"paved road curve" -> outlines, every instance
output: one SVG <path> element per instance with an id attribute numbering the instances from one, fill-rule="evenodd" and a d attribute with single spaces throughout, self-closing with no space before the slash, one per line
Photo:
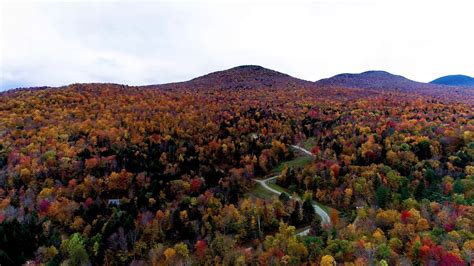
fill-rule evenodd
<path id="1" fill-rule="evenodd" d="M 309 151 L 302 147 L 295 145 L 291 145 L 291 147 L 300 151 L 304 153 L 309 156 L 314 157 L 315 157 L 315 155 Z"/>
<path id="2" fill-rule="evenodd" d="M 283 192 L 281 192 L 270 187 L 267 183 L 270 182 L 274 182 L 278 176 L 279 175 L 276 175 L 263 180 L 256 180 L 258 179 L 254 180 L 263 186 L 262 187 L 271 192 L 275 194 L 279 195 Z M 331 221 L 329 215 L 321 208 L 317 205 L 313 203 L 313 207 L 315 211 L 321 218 L 322 224 L 331 224 Z M 305 149 L 299 146 L 295 145 L 291 145 L 291 147 L 301 151 L 307 155 L 310 156 L 315 157 L 312 153 Z M 297 234 L 298 235 L 306 235 L 308 234 L 310 229 L 307 229 Z M 291 196 L 290 194 L 290 198 L 294 198 Z"/>

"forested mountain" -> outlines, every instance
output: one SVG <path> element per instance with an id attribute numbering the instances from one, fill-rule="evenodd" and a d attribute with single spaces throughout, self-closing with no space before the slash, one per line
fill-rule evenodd
<path id="1" fill-rule="evenodd" d="M 313 82 L 302 80 L 277 71 L 265 68 L 261 66 L 253 65 L 242 65 L 230 69 L 214 72 L 192 79 L 188 81 L 157 85 L 147 86 L 155 88 L 159 87 L 162 88 L 203 89 L 207 89 L 211 88 L 216 89 L 251 89 L 266 88 L 289 89 L 296 87 L 315 87 Z"/>
<path id="2" fill-rule="evenodd" d="M 474 96 L 457 88 L 448 93 L 433 89 L 406 87 L 417 83 L 385 73 L 365 73 L 364 77 L 378 82 L 365 81 L 349 88 L 340 84 L 303 81 L 278 72 L 255 66 L 245 66 L 211 74 L 182 83 L 138 87 L 115 84 L 75 84 L 58 88 L 19 89 L 0 93 L 0 265 L 20 265 L 26 262 L 42 264 L 101 265 L 235 265 L 332 265 L 336 264 L 361 265 L 465 265 L 472 261 L 474 254 Z M 254 180 L 265 180 L 273 176 L 276 183 L 264 183 L 274 190 L 283 193 L 278 196 Z M 325 223 L 315 212 L 314 204 L 326 212 Z M 354 77 L 338 77 L 345 82 L 353 82 Z"/>
<path id="3" fill-rule="evenodd" d="M 412 90 L 419 89 L 436 87 L 436 86 L 411 80 L 408 79 L 402 76 L 396 75 L 383 71 L 368 71 L 358 74 L 339 74 L 333 77 L 317 81 L 317 84 L 324 86 L 334 86 L 352 88 L 381 89 L 403 89 Z"/>
<path id="4" fill-rule="evenodd" d="M 430 83 L 435 84 L 441 85 L 456 86 L 470 87 L 474 87 L 474 78 L 464 75 L 450 75 L 442 77 L 441 77 L 437 79 L 430 82 Z"/>

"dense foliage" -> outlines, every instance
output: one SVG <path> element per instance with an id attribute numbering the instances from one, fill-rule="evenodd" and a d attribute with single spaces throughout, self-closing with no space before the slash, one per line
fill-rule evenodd
<path id="1" fill-rule="evenodd" d="M 0 265 L 16 265 L 29 261 L 54 265 L 67 262 L 73 265 L 102 264 L 310 264 L 354 263 L 358 265 L 438 262 L 442 265 L 463 265 L 474 258 L 474 130 L 473 107 L 467 103 L 450 103 L 421 94 L 406 98 L 396 92 L 333 89 L 329 91 L 300 87 L 284 89 L 145 88 L 106 84 L 86 84 L 53 89 L 29 89 L 3 93 L 0 98 Z M 275 167 L 296 156 L 290 145 L 297 143 L 306 146 L 316 157 L 303 167 L 284 166 L 276 184 L 301 197 L 277 196 L 260 198 L 251 193 L 256 179 L 270 174 Z M 330 206 L 331 224 L 322 226 L 311 205 L 311 199 Z M 309 236 L 297 236 L 296 229 L 311 227 Z"/>

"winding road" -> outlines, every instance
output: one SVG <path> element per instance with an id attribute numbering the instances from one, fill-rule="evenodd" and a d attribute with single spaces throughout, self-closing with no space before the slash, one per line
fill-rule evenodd
<path id="1" fill-rule="evenodd" d="M 291 145 L 291 147 L 300 151 L 304 153 L 309 156 L 314 157 L 315 157 L 315 155 L 309 151 L 304 148 L 297 145 Z"/>
<path id="2" fill-rule="evenodd" d="M 269 186 L 268 185 L 269 182 L 274 182 L 278 176 L 279 175 L 276 175 L 263 180 L 261 180 L 255 179 L 255 181 L 262 185 L 263 188 L 275 194 L 280 195 L 282 192 L 279 191 L 274 189 Z M 321 218 L 321 222 L 323 225 L 327 224 L 331 224 L 331 221 L 329 216 L 322 208 L 315 204 L 312 205 L 315 211 Z M 302 152 L 308 156 L 315 157 L 312 153 L 305 149 L 299 146 L 295 145 L 291 145 L 291 147 L 298 150 Z M 298 233 L 297 235 L 303 236 L 308 234 L 310 230 L 311 229 L 307 229 L 303 231 Z M 294 198 L 291 196 L 290 194 L 290 198 Z M 300 200 L 299 197 L 298 200 Z"/>

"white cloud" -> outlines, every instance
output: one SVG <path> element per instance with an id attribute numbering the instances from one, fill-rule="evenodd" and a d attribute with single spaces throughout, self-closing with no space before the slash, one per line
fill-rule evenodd
<path id="1" fill-rule="evenodd" d="M 281 1 L 277 4 L 265 0 L 256 2 L 214 1 L 143 2 L 119 1 L 82 2 L 76 1 L 26 1 L 2 3 L 0 42 L 2 79 L 0 89 L 19 86 L 62 85 L 77 82 L 111 82 L 131 84 L 149 84 L 186 80 L 205 73 L 244 64 L 258 64 L 310 80 L 315 80 L 344 72 L 360 72 L 371 69 L 381 69 L 422 81 L 428 81 L 442 75 L 458 73 L 473 75 L 474 63 L 472 51 L 474 36 L 470 33 L 474 18 L 471 14 L 474 4 L 470 0 L 438 1 L 373 0 L 307 1 L 292 4 Z"/>

